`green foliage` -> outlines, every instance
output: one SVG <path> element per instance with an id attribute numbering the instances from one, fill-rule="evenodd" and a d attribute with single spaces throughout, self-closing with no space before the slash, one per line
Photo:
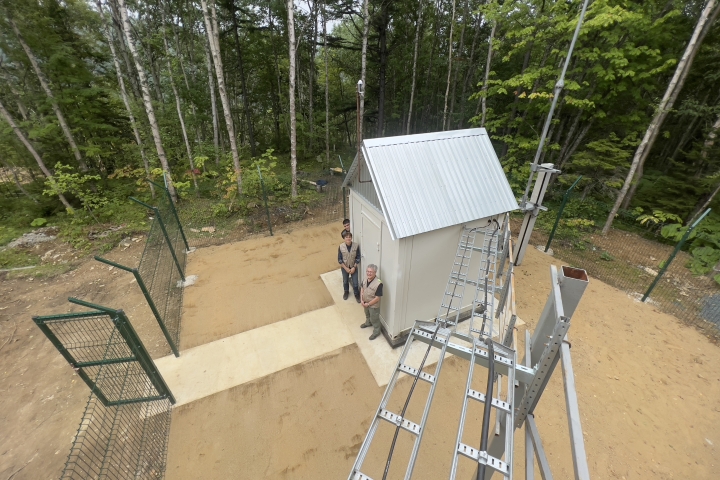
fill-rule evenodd
<path id="1" fill-rule="evenodd" d="M 36 227 L 40 227 L 46 224 L 47 222 L 47 220 L 43 218 L 35 218 L 30 224 L 31 226 Z"/>
<path id="2" fill-rule="evenodd" d="M 104 206 L 107 204 L 107 199 L 98 193 L 96 187 L 85 185 L 89 182 L 95 182 L 101 180 L 101 176 L 82 174 L 75 172 L 73 167 L 60 163 L 56 163 L 55 168 L 54 183 L 48 180 L 43 194 L 49 196 L 56 196 L 60 194 L 70 194 L 78 198 L 86 211 L 91 213 L 95 210 Z"/>
<path id="3" fill-rule="evenodd" d="M 278 190 L 279 182 L 275 170 L 277 163 L 277 157 L 273 156 L 274 149 L 269 149 L 262 154 L 260 158 L 253 161 L 251 165 L 244 170 L 242 178 L 243 191 L 244 195 L 250 198 L 261 200 L 263 195 L 261 181 L 258 171 L 259 168 L 266 191 L 270 195 Z"/>
<path id="4" fill-rule="evenodd" d="M 610 253 L 604 251 L 604 252 L 601 253 L 600 258 L 601 259 L 605 261 L 613 261 L 614 259 L 614 257 L 609 254 Z"/>

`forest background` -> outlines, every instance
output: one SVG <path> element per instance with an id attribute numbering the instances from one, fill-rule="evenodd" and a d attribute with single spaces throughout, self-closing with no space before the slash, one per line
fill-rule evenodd
<path id="1" fill-rule="evenodd" d="M 258 209 L 262 198 L 258 173 L 262 172 L 272 205 L 295 207 L 312 202 L 320 194 L 298 182 L 297 172 L 321 172 L 353 161 L 357 137 L 357 80 L 364 78 L 364 102 L 360 107 L 364 138 L 484 126 L 488 130 L 513 188 L 521 196 L 582 5 L 581 1 L 417 0 L 250 0 L 35 0 L 0 4 L 0 269 L 35 264 L 32 253 L 2 247 L 15 237 L 38 226 L 52 225 L 77 248 L 109 249 L 122 234 L 147 228 L 145 213 L 127 200 L 130 195 L 149 201 L 155 193 L 145 179 L 166 180 L 184 210 L 196 208 L 203 218 L 241 219 Z M 666 0 L 592 0 L 566 75 L 541 160 L 562 170 L 552 186 L 550 203 L 582 174 L 564 229 L 599 228 L 618 202 L 619 216 L 663 241 L 677 241 L 688 221 L 713 201 L 720 187 L 720 81 L 720 33 L 717 2 Z M 708 273 L 720 259 L 720 215 L 712 215 L 688 245 L 698 252 L 695 273 Z M 641 162 L 636 162 L 643 137 L 656 124 L 656 137 Z M 97 231 L 114 232 L 99 246 L 88 239 Z M 680 66 L 694 40 L 693 56 L 681 72 Z M 683 80 L 670 91 L 679 71 Z"/>

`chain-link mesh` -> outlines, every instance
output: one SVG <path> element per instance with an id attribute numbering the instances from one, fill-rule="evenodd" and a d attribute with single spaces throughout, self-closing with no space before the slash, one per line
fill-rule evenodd
<path id="1" fill-rule="evenodd" d="M 572 266 L 585 269 L 589 275 L 625 292 L 636 300 L 641 300 L 658 274 L 673 252 L 674 245 L 652 240 L 640 232 L 631 231 L 633 225 L 623 225 L 623 219 L 619 219 L 618 225 L 629 229 L 612 228 L 605 236 L 593 225 L 583 225 L 575 219 L 566 217 L 561 223 L 551 245 L 553 255 Z M 680 251 L 646 300 L 648 304 L 655 306 L 658 310 L 676 317 L 685 323 L 696 327 L 711 338 L 720 340 L 720 288 L 714 280 L 707 276 L 693 275 L 688 266 L 692 258 L 688 253 Z M 546 221 L 536 226 L 530 243 L 543 251 L 547 242 L 550 222 Z M 542 214 L 554 217 L 555 211 Z"/>
<path id="2" fill-rule="evenodd" d="M 174 237 L 167 231 L 167 238 L 163 230 L 164 218 L 157 215 L 153 219 L 142 256 L 137 270 L 141 279 L 141 288 L 145 287 L 154 306 L 154 313 L 159 316 L 158 320 L 161 324 L 174 352 L 179 352 L 180 344 L 180 330 L 183 288 L 182 286 L 183 278 L 180 273 L 180 267 L 185 272 L 186 250 L 178 244 L 179 228 L 172 230 Z"/>
<path id="3" fill-rule="evenodd" d="M 124 313 L 71 299 L 76 303 L 99 308 L 95 311 L 56 315 L 33 318 L 37 325 L 89 386 L 91 393 L 61 479 L 160 479 L 164 475 L 173 397 Z"/>
<path id="4" fill-rule="evenodd" d="M 216 198 L 194 198 L 190 201 L 178 203 L 177 209 L 190 247 L 202 247 L 240 241 L 257 236 L 269 235 L 268 221 L 263 199 L 245 202 L 243 211 L 238 211 L 232 206 L 225 206 Z M 343 201 L 342 176 L 335 175 L 299 173 L 298 188 L 302 194 L 296 202 L 280 202 L 271 195 L 269 201 L 270 218 L 274 234 L 284 233 L 290 228 L 297 228 L 334 222 L 343 219 Z M 319 179 L 328 182 L 318 192 L 318 187 L 302 181 L 304 176 L 315 181 Z"/>
<path id="5" fill-rule="evenodd" d="M 95 394 L 91 394 L 61 478 L 81 480 L 94 479 L 163 479 L 165 474 L 167 448 L 171 417 L 171 403 L 168 399 L 112 406 L 105 406 Z"/>

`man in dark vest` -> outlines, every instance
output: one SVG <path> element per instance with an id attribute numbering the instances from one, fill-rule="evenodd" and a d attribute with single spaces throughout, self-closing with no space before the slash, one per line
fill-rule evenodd
<path id="1" fill-rule="evenodd" d="M 345 239 L 346 234 L 350 233 L 350 220 L 346 218 L 346 219 L 343 220 L 343 229 L 341 232 L 341 238 Z"/>
<path id="2" fill-rule="evenodd" d="M 377 270 L 377 266 L 373 264 L 367 265 L 366 276 L 366 280 L 362 283 L 361 292 L 361 303 L 364 308 L 366 318 L 366 322 L 361 325 L 362 328 L 373 326 L 373 332 L 369 339 L 373 340 L 381 334 L 381 324 L 379 315 L 380 307 L 380 301 L 383 294 L 383 282 L 376 276 Z"/>
<path id="3" fill-rule="evenodd" d="M 358 303 L 360 303 L 360 291 L 358 285 L 358 265 L 360 261 L 360 247 L 358 243 L 353 241 L 353 237 L 350 232 L 346 232 L 343 243 L 341 243 L 338 249 L 338 263 L 340 264 L 343 277 L 343 284 L 344 292 L 343 299 L 347 301 L 349 294 L 349 280 L 352 280 L 353 292 Z"/>

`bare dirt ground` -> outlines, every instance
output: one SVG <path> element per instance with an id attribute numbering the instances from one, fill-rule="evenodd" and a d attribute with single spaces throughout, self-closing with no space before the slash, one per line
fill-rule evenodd
<path id="1" fill-rule="evenodd" d="M 331 305 L 332 299 L 318 275 L 337 267 L 336 250 L 341 241 L 338 225 L 332 224 L 296 230 L 292 233 L 253 239 L 247 241 L 199 249 L 188 257 L 188 274 L 198 275 L 198 283 L 185 291 L 181 347 L 190 348 Z M 202 280 L 213 277 L 212 283 Z"/>
<path id="2" fill-rule="evenodd" d="M 155 357 L 167 354 L 169 350 L 160 330 L 131 274 L 113 269 L 91 259 L 85 259 L 76 269 L 49 279 L 29 276 L 8 279 L 6 274 L 0 280 L 0 478 L 27 479 L 59 478 L 89 395 L 89 389 L 75 373 L 32 321 L 32 316 L 85 310 L 69 303 L 66 299 L 71 296 L 113 308 L 124 309 L 150 353 Z M 136 237 L 137 241 L 128 240 L 127 247 L 118 247 L 107 255 L 109 259 L 131 266 L 137 265 L 144 243 L 144 237 Z M 67 251 L 66 244 L 55 247 Z"/>
<path id="3" fill-rule="evenodd" d="M 692 328 L 592 278 L 591 283 L 573 319 L 570 336 L 588 457 L 593 478 L 715 478 L 720 444 L 720 350 Z M 356 346 L 348 346 L 334 353 L 174 409 L 168 458 L 167 478 L 300 478 L 344 478 L 349 471 L 382 394 Z M 70 295 L 125 310 L 154 358 L 167 353 L 166 345 L 131 275 L 89 260 L 75 270 L 49 280 L 7 279 L 0 281 L 0 453 L 0 479 L 35 479 L 58 478 L 90 392 L 30 320 L 32 315 L 69 311 L 66 297 Z M 289 250 L 284 262 L 272 257 L 275 237 L 240 243 L 237 256 L 263 258 L 260 268 L 240 270 L 249 279 L 217 298 L 233 308 L 239 304 L 238 294 L 255 282 L 274 293 L 245 296 L 241 308 L 256 312 L 271 310 L 274 321 L 258 313 L 249 317 L 254 323 L 237 322 L 224 331 L 219 323 L 207 341 L 296 315 L 326 293 L 313 292 L 324 287 L 317 274 L 335 268 L 337 229 L 334 224 L 315 236 L 299 229 L 283 239 Z M 455 439 L 456 415 L 464 386 L 466 362 L 450 358 L 443 370 L 429 429 L 436 433 L 424 439 L 422 455 L 448 451 Z M 539 427 L 556 479 L 573 477 L 561 376 L 558 370 L 536 412 Z M 530 248 L 523 265 L 516 270 L 518 314 L 533 328 L 548 295 L 550 258 Z M 450 461 L 447 456 L 418 463 L 417 478 L 437 478 Z M 142 241 L 109 253 L 108 258 L 131 266 L 142 252 Z M 198 263 L 210 249 L 201 249 L 189 256 L 188 273 L 200 272 L 199 293 L 203 274 Z M 185 309 L 182 346 L 192 346 L 192 310 Z M 384 464 L 386 451 L 371 451 L 368 462 L 373 474 Z M 220 268 L 206 274 L 222 275 L 232 255 L 222 250 Z M 401 438 L 396 456 L 398 464 L 407 456 L 408 444 Z M 299 284 L 287 284 L 290 274 L 307 274 Z M 524 444 L 518 438 L 515 458 L 520 466 Z M 197 322 L 213 322 L 211 313 L 195 317 Z M 378 432 L 378 440 L 387 440 L 392 432 L 386 429 Z M 191 300 L 194 285 L 186 291 L 186 308 Z M 468 432 L 467 443 L 478 437 L 477 430 Z M 478 409 L 470 414 L 479 430 Z M 417 418 L 418 406 L 413 403 L 409 412 Z M 312 289 L 314 301 L 302 303 Z M 249 242 L 265 246 L 249 251 Z M 396 411 L 402 398 L 393 398 Z"/>
<path id="4" fill-rule="evenodd" d="M 712 478 L 718 458 L 720 422 L 720 380 L 716 367 L 720 362 L 720 350 L 694 329 L 682 326 L 675 318 L 658 312 L 593 278 L 574 318 L 570 333 L 579 400 L 591 473 L 594 478 Z M 290 478 L 297 479 L 342 478 L 348 474 L 384 389 L 378 388 L 357 348 L 350 345 L 329 355 L 175 409 L 171 432 L 167 478 L 172 479 L 207 478 Z M 442 478 L 448 470 L 466 376 L 466 361 L 449 358 L 435 396 L 434 411 L 422 448 L 423 459 L 416 467 L 417 478 Z M 558 370 L 535 414 L 556 479 L 573 477 L 561 374 Z M 552 259 L 530 248 L 523 266 L 517 268 L 518 314 L 533 328 L 549 293 L 549 266 Z M 379 448 L 368 454 L 368 473 L 375 478 L 380 474 L 388 451 Z M 475 443 L 479 437 L 480 407 L 469 413 L 474 427 L 467 431 L 466 442 Z M 411 446 L 401 434 L 394 465 L 402 464 Z M 394 410 L 398 410 L 409 385 L 405 380 L 391 403 Z M 377 434 L 378 444 L 388 444 L 393 432 L 386 424 Z M 516 469 L 522 465 L 524 446 L 521 436 L 516 437 Z M 412 402 L 409 417 L 418 419 L 421 405 Z M 458 478 L 469 477 L 470 466 L 464 462 Z M 393 467 L 389 478 L 396 478 L 401 473 Z M 423 384 L 417 388 L 418 398 L 424 397 Z"/>

